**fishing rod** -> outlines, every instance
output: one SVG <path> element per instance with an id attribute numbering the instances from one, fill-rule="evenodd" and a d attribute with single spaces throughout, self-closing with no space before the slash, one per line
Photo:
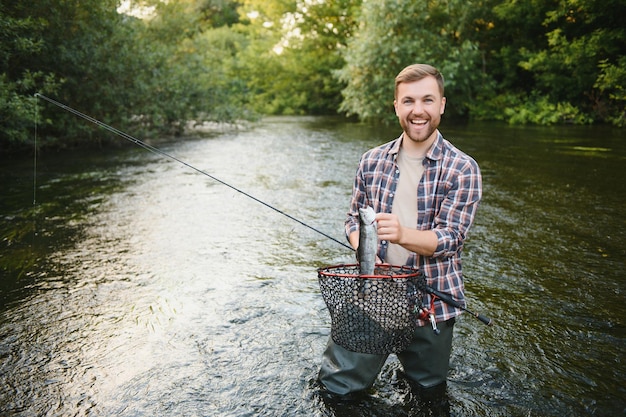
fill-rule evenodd
<path id="1" fill-rule="evenodd" d="M 38 93 L 34 93 L 36 98 L 40 98 L 71 113 L 111 132 L 155 154 L 163 156 L 181 164 L 245 196 L 290 219 L 351 250 L 356 251 L 353 247 L 325 233 L 277 208 L 242 190 L 166 152 L 158 148 L 148 144 L 124 132 L 83 113 L 64 104 Z M 485 324 L 490 326 L 493 322 L 491 319 L 471 311 L 455 300 L 449 295 L 442 293 L 427 285 L 425 281 L 417 284 L 419 288 L 440 299 L 444 302 L 452 306 L 460 309 L 470 314 Z"/>
<path id="2" fill-rule="evenodd" d="M 290 215 L 252 195 L 196 167 L 156 147 L 150 145 L 124 132 L 102 122 L 79 111 L 41 94 L 37 92 L 34 96 L 47 101 L 75 115 L 99 126 L 153 153 L 163 156 L 179 163 L 201 174 L 206 176 L 219 183 L 226 186 L 239 193 L 267 207 L 296 222 L 353 251 L 355 249 L 343 242 Z"/>
<path id="3" fill-rule="evenodd" d="M 418 289 L 422 290 L 440 299 L 447 304 L 462 310 L 466 312 L 479 320 L 490 327 L 493 323 L 493 320 L 480 314 L 471 311 L 464 306 L 460 303 L 455 300 L 449 295 L 441 292 L 427 285 L 425 281 L 425 277 L 423 277 L 423 280 L 418 281 Z"/>

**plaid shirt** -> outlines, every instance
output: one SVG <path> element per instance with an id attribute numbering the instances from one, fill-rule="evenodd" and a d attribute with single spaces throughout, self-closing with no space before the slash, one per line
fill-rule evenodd
<path id="1" fill-rule="evenodd" d="M 438 236 L 438 245 L 432 257 L 421 256 L 411 252 L 406 264 L 420 269 L 427 278 L 427 283 L 435 289 L 450 295 L 461 304 L 465 304 L 461 260 L 461 254 L 464 240 L 474 218 L 475 212 L 482 195 L 482 181 L 478 164 L 470 157 L 455 147 L 438 132 L 438 137 L 424 159 L 425 170 L 417 191 L 417 230 L 433 230 Z M 369 205 L 377 212 L 391 213 L 393 200 L 400 174 L 396 161 L 402 140 L 402 136 L 395 140 L 370 150 L 362 156 L 356 174 L 350 208 L 345 224 L 347 235 L 359 229 L 358 208 Z M 436 299 L 435 304 L 436 322 L 445 321 L 463 312 Z M 378 256 L 384 261 L 389 242 L 381 241 L 378 248 Z M 426 306 L 430 306 L 430 296 L 426 296 L 424 302 Z M 418 325 L 427 325 L 427 322 L 420 320 Z"/>

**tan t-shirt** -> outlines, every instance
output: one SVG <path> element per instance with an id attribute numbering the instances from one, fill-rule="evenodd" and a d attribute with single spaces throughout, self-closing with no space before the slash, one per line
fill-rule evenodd
<path id="1" fill-rule="evenodd" d="M 417 192 L 418 186 L 424 172 L 423 161 L 424 157 L 410 157 L 400 148 L 397 159 L 397 163 L 400 173 L 392 208 L 392 214 L 397 215 L 402 226 L 416 228 L 417 222 Z M 390 243 L 387 252 L 385 262 L 394 265 L 404 266 L 411 252 L 399 245 Z"/>

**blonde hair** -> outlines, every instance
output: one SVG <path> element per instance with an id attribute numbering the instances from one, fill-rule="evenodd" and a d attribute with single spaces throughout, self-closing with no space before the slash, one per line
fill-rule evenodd
<path id="1" fill-rule="evenodd" d="M 442 98 L 444 95 L 444 79 L 442 74 L 437 69 L 430 65 L 426 64 L 414 64 L 406 67 L 395 77 L 395 90 L 394 97 L 397 98 L 398 84 L 418 81 L 429 76 L 436 78 Z"/>

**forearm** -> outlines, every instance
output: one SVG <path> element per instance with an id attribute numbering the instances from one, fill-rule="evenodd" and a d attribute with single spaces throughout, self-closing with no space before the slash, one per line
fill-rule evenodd
<path id="1" fill-rule="evenodd" d="M 423 256 L 432 256 L 437 248 L 438 246 L 438 236 L 433 230 L 422 231 L 403 227 L 401 233 L 397 242 L 390 242 L 392 243 L 396 243 L 400 245 L 411 252 L 414 252 Z"/>
<path id="2" fill-rule="evenodd" d="M 348 237 L 349 242 L 352 247 L 356 250 L 358 249 L 359 243 L 359 231 L 353 231 Z"/>

